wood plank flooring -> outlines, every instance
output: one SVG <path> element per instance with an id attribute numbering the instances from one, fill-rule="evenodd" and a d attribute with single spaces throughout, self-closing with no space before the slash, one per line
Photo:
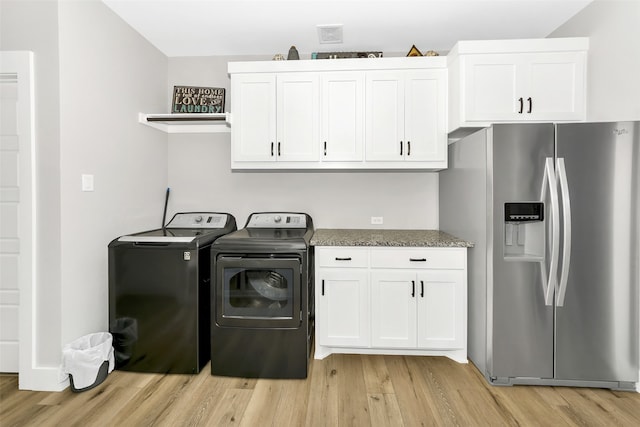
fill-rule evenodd
<path id="1" fill-rule="evenodd" d="M 640 394 L 597 389 L 529 386 L 499 387 L 489 386 L 472 364 L 459 364 L 443 357 L 333 355 L 323 360 L 313 360 L 309 377 L 305 380 L 248 379 L 211 376 L 209 365 L 198 375 L 171 375 L 112 372 L 101 386 L 82 393 L 72 393 L 69 389 L 59 393 L 18 391 L 16 375 L 0 375 L 0 426 L 279 426 L 576 426 L 640 426 Z"/>

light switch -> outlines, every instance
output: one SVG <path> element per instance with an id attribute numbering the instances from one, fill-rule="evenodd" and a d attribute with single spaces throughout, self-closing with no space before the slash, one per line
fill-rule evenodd
<path id="1" fill-rule="evenodd" d="M 83 174 L 81 175 L 82 183 L 82 191 L 85 192 L 89 192 L 94 191 L 94 175 L 92 174 Z"/>

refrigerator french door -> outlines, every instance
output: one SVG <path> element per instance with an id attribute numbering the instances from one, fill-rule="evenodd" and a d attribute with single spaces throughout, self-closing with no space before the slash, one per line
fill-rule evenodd
<path id="1" fill-rule="evenodd" d="M 477 244 L 469 253 L 469 357 L 492 384 L 542 384 L 588 386 L 632 390 L 638 380 L 638 313 L 640 166 L 639 122 L 608 123 L 495 125 L 477 132 L 449 146 L 450 168 L 440 175 L 440 228 Z M 488 215 L 478 215 L 478 210 L 486 211 Z"/>

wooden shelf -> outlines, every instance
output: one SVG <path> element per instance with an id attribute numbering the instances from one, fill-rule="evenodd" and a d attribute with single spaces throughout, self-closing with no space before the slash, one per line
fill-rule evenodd
<path id="1" fill-rule="evenodd" d="M 213 113 L 209 114 L 203 113 L 186 114 L 182 113 L 166 114 L 151 114 L 139 113 L 139 122 L 146 125 L 167 133 L 230 133 L 230 117 L 229 113 Z"/>

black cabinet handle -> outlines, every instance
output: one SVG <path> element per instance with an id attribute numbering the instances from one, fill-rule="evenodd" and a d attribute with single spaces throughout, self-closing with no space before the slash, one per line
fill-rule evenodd
<path id="1" fill-rule="evenodd" d="M 328 155 L 327 154 L 327 143 L 328 142 L 324 141 L 324 156 Z"/>
<path id="2" fill-rule="evenodd" d="M 404 155 L 403 154 L 403 143 L 404 142 L 400 141 L 400 156 Z"/>
<path id="3" fill-rule="evenodd" d="M 532 111 L 532 98 L 530 97 L 526 100 L 528 100 L 529 106 L 528 113 L 531 113 Z"/>
<path id="4" fill-rule="evenodd" d="M 281 156 L 281 144 L 282 143 L 278 142 L 277 147 L 277 155 L 280 156 Z"/>
<path id="5" fill-rule="evenodd" d="M 271 155 L 273 158 L 274 154 L 274 144 L 275 143 L 271 142 Z"/>
<path id="6" fill-rule="evenodd" d="M 424 282 L 422 281 L 420 281 L 421 285 L 421 293 L 420 295 L 422 299 L 424 296 Z"/>
<path id="7" fill-rule="evenodd" d="M 415 297 L 415 281 L 412 281 L 412 292 L 411 296 L 414 297 Z"/>
<path id="8" fill-rule="evenodd" d="M 425 258 L 410 258 L 409 261 L 412 262 L 425 262 L 428 260 Z"/>
<path id="9" fill-rule="evenodd" d="M 407 141 L 407 156 L 410 156 L 411 149 L 409 148 L 411 148 L 410 143 L 410 141 Z"/>
<path id="10" fill-rule="evenodd" d="M 336 257 L 335 260 L 338 261 L 350 261 L 353 259 L 350 257 Z"/>
<path id="11" fill-rule="evenodd" d="M 326 281 L 322 280 L 321 287 L 321 295 L 324 296 L 325 294 L 325 282 Z"/>
<path id="12" fill-rule="evenodd" d="M 520 104 L 520 107 L 519 114 L 522 114 L 523 112 L 523 99 L 521 96 L 518 100 Z"/>

